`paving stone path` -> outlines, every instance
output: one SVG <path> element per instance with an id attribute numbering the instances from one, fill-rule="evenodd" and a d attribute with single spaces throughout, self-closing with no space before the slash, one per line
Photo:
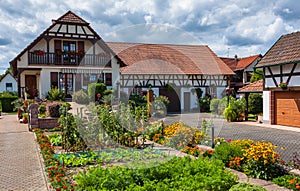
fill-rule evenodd
<path id="1" fill-rule="evenodd" d="M 27 125 L 18 123 L 16 115 L 7 115 L 3 114 L 0 117 L 0 190 L 19 191 L 32 191 L 34 190 L 39 191 L 48 190 L 46 184 L 43 171 L 41 165 L 40 159 L 38 153 L 37 146 L 35 142 L 34 134 L 28 131 Z"/>

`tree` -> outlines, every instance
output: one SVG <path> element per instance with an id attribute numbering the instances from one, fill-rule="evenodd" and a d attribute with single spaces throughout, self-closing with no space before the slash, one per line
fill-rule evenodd
<path id="1" fill-rule="evenodd" d="M 251 93 L 249 96 L 249 107 L 248 109 L 249 113 L 256 114 L 258 114 L 263 112 L 263 99 L 261 94 L 259 93 Z"/>
<path id="2" fill-rule="evenodd" d="M 263 71 L 261 70 L 256 70 L 253 74 L 250 79 L 250 83 L 252 83 L 259 80 L 263 79 Z"/>

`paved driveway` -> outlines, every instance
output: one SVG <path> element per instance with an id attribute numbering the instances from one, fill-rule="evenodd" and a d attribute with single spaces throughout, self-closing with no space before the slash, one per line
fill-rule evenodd
<path id="1" fill-rule="evenodd" d="M 212 122 L 215 129 L 215 136 L 224 137 L 222 138 L 235 140 L 236 139 L 252 139 L 256 141 L 260 141 L 263 140 L 272 142 L 274 144 L 285 148 L 284 152 L 280 148 L 277 150 L 283 160 L 288 161 L 292 158 L 294 152 L 298 152 L 300 155 L 300 128 L 295 128 L 273 125 L 275 126 L 257 124 L 256 122 L 239 122 L 229 123 L 224 120 L 223 117 L 211 114 L 201 113 L 185 113 L 183 114 L 176 114 L 168 115 L 166 119 L 165 118 L 165 123 L 169 124 L 176 121 L 182 121 L 188 125 L 196 127 L 200 127 L 203 119 L 205 119 Z"/>
<path id="2" fill-rule="evenodd" d="M 35 142 L 33 133 L 28 131 L 28 128 L 26 124 L 21 124 L 17 122 L 17 115 L 4 115 L 0 117 L 0 190 L 13 190 L 20 191 L 26 190 L 30 191 L 34 190 L 39 191 L 47 190 L 45 178 L 42 170 L 37 148 Z"/>

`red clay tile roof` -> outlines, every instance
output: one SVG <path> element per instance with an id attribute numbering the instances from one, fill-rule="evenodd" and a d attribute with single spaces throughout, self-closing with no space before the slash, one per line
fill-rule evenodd
<path id="1" fill-rule="evenodd" d="M 262 92 L 263 90 L 263 80 L 259 80 L 259 81 L 254 82 L 247 85 L 241 88 L 239 88 L 238 92 L 242 93 L 245 92 L 243 93 L 250 92 Z"/>
<path id="2" fill-rule="evenodd" d="M 261 54 L 256 54 L 258 55 L 255 55 L 247 57 L 241 58 L 237 58 L 237 65 L 236 62 L 236 58 L 228 58 L 220 57 L 233 71 L 240 70 L 242 70 L 246 68 L 258 59 L 262 57 Z"/>
<path id="3" fill-rule="evenodd" d="M 64 22 L 75 23 L 84 24 L 88 24 L 85 20 L 80 17 L 72 12 L 73 11 L 69 11 L 56 20 L 52 20 L 55 22 Z"/>
<path id="4" fill-rule="evenodd" d="M 283 64 L 284 63 L 299 62 L 300 60 L 300 32 L 293 32 L 295 33 L 285 34 L 287 35 L 282 35 L 268 51 L 264 56 L 260 62 L 255 66 L 257 67 L 261 67 L 271 65 Z"/>
<path id="5" fill-rule="evenodd" d="M 126 66 L 120 69 L 122 74 L 204 74 L 211 75 L 215 74 L 226 75 L 232 75 L 234 74 L 230 68 L 219 58 L 216 55 L 208 46 L 184 45 L 158 44 L 125 43 L 115 42 L 108 42 L 106 43 Z"/>

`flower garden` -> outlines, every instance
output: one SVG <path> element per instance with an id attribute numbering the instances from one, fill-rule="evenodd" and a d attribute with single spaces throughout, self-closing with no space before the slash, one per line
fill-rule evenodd
<path id="1" fill-rule="evenodd" d="M 46 174 L 53 190 L 265 190 L 264 188 L 246 183 L 238 183 L 238 176 L 226 168 L 229 168 L 240 171 L 251 177 L 272 181 L 278 185 L 294 190 L 300 190 L 300 176 L 289 173 L 290 169 L 300 169 L 300 159 L 296 153 L 291 161 L 285 162 L 281 159 L 277 151 L 281 148 L 269 142 L 248 140 L 225 140 L 219 136 L 213 139 L 209 135 L 210 122 L 204 120 L 200 128 L 191 127 L 181 122 L 166 124 L 159 120 L 150 119 L 144 105 L 140 105 L 135 102 L 129 102 L 129 105 L 120 104 L 117 110 L 113 110 L 110 104 L 103 103 L 97 104 L 93 103 L 87 106 L 89 114 L 83 117 L 71 114 L 67 111 L 71 109 L 69 103 L 59 103 L 59 126 L 51 130 L 34 129 L 42 156 Z M 185 154 L 187 156 L 178 156 L 170 154 L 165 148 L 169 148 Z M 212 145 L 213 140 L 216 148 L 210 148 L 206 145 Z"/>

